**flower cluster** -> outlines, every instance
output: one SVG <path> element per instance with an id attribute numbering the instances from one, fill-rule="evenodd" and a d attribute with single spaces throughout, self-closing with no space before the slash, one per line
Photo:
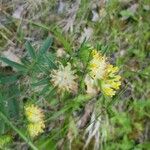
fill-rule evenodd
<path id="1" fill-rule="evenodd" d="M 89 74 L 91 78 L 90 77 L 91 82 L 92 80 L 91 85 L 86 82 L 85 82 L 87 86 L 87 90 L 89 87 L 90 86 L 92 86 L 98 89 L 106 95 L 111 97 L 115 95 L 116 91 L 117 90 L 118 90 L 121 84 L 121 80 L 120 82 L 121 76 L 117 74 L 119 70 L 118 67 L 115 67 L 106 61 L 106 57 L 104 56 L 99 52 L 95 50 L 93 50 L 92 53 L 92 58 L 90 62 L 89 63 Z M 86 92 L 90 94 L 89 91 Z M 95 92 L 94 90 L 93 92 Z"/>
<path id="2" fill-rule="evenodd" d="M 102 79 L 104 77 L 106 68 L 107 66 L 106 60 L 105 56 L 102 56 L 100 52 L 99 54 L 96 50 L 92 50 L 91 55 L 92 53 L 92 59 L 89 64 L 90 76 L 94 79 Z"/>
<path id="3" fill-rule="evenodd" d="M 35 137 L 37 136 L 45 130 L 43 130 L 45 127 L 44 121 L 43 118 L 44 120 L 44 115 L 41 109 L 36 106 L 32 104 L 30 105 L 25 106 L 25 114 L 27 118 L 27 119 L 29 122 L 28 127 L 28 131 L 31 137 Z"/>
<path id="4" fill-rule="evenodd" d="M 106 76 L 105 76 L 103 81 L 102 79 L 102 85 L 101 83 L 102 90 L 106 95 L 110 96 L 114 96 L 116 92 L 116 90 L 118 90 L 121 84 L 121 80 L 120 82 L 121 77 L 120 75 L 116 75 L 116 74 L 118 71 L 118 67 L 113 67 L 112 65 L 108 64 L 106 72 Z"/>
<path id="5" fill-rule="evenodd" d="M 103 94 L 111 97 L 115 95 L 116 91 L 117 90 L 118 90 L 121 84 L 121 80 L 120 82 L 121 77 L 118 75 L 117 74 L 119 70 L 118 71 L 118 67 L 114 67 L 114 66 L 107 62 L 107 58 L 101 54 L 101 53 L 94 49 L 93 49 L 91 53 L 92 58 L 91 59 L 88 65 L 88 69 L 89 71 L 86 75 L 84 80 L 86 87 L 86 93 L 93 96 L 97 95 L 98 92 L 102 92 Z M 52 70 L 51 75 L 51 81 L 55 88 L 56 86 L 60 92 L 66 91 L 74 93 L 77 93 L 78 87 L 77 79 L 78 79 L 77 75 L 75 75 L 75 71 L 73 70 L 71 70 L 71 64 L 69 63 L 65 66 L 64 67 L 61 63 L 57 70 Z"/>

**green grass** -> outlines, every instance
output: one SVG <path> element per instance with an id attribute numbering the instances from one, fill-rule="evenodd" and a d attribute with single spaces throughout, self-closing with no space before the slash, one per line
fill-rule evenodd
<path id="1" fill-rule="evenodd" d="M 4 149 L 17 149 L 17 142 L 22 143 L 26 142 L 26 146 L 32 149 L 56 149 L 58 142 L 63 145 L 64 150 L 68 149 L 70 140 L 68 137 L 68 131 L 72 130 L 72 134 L 73 140 L 71 145 L 73 150 L 82 149 L 85 143 L 83 136 L 85 129 L 78 129 L 76 125 L 78 119 L 82 116 L 86 104 L 90 102 L 96 109 L 96 121 L 99 116 L 103 116 L 104 120 L 99 131 L 103 138 L 100 142 L 102 149 L 111 150 L 117 149 L 120 150 L 147 150 L 150 146 L 148 133 L 150 129 L 149 127 L 150 109 L 150 86 L 149 82 L 150 76 L 150 45 L 149 41 L 150 37 L 150 20 L 150 9 L 146 9 L 150 2 L 149 0 L 141 0 L 124 3 L 120 1 L 114 0 L 109 2 L 104 7 L 107 14 L 100 21 L 94 22 L 91 21 L 91 8 L 92 2 L 87 0 L 82 0 L 78 11 L 73 32 L 64 33 L 62 28 L 58 26 L 57 21 L 50 20 L 47 10 L 43 15 L 44 8 L 55 14 L 56 4 L 53 0 L 53 5 L 45 5 L 39 10 L 38 14 L 42 14 L 42 17 L 34 20 L 30 14 L 22 19 L 18 20 L 12 17 L 13 8 L 11 5 L 7 8 L 2 10 L 2 16 L 5 20 L 0 28 L 0 52 L 7 50 L 9 46 L 16 48 L 20 48 L 21 52 L 25 49 L 24 55 L 21 59 L 23 63 L 21 65 L 0 56 L 0 60 L 17 69 L 17 73 L 8 67 L 0 67 L 0 137 L 9 136 L 13 139 L 1 148 Z M 54 61 L 61 61 L 64 65 L 68 61 L 75 65 L 82 59 L 85 68 L 81 70 L 80 66 L 72 66 L 77 68 L 77 74 L 84 76 L 86 72 L 86 64 L 88 63 L 89 55 L 86 50 L 88 48 L 87 44 L 90 44 L 105 53 L 109 60 L 120 68 L 120 73 L 122 77 L 122 85 L 120 90 L 117 94 L 111 101 L 105 97 L 104 100 L 99 94 L 96 102 L 84 94 L 84 83 L 81 82 L 81 90 L 78 95 L 74 96 L 64 93 L 59 95 L 50 82 L 50 73 L 53 68 L 58 68 L 58 64 Z M 26 128 L 27 124 L 24 114 L 24 105 L 29 102 L 35 103 L 45 111 L 46 116 L 45 120 L 46 128 L 43 134 L 34 139 L 30 139 Z M 78 37 L 85 26 L 91 27 L 94 32 L 90 40 L 80 45 L 78 41 Z M 61 47 L 65 49 L 66 53 L 69 54 L 69 58 L 65 56 L 61 59 L 56 57 L 56 50 Z M 135 13 L 127 10 L 133 3 L 137 3 L 138 7 Z M 95 142 L 93 138 L 88 149 L 92 148 Z M 26 40 L 28 37 L 34 39 L 33 42 Z M 109 121 L 108 130 L 105 125 Z M 81 29 L 79 26 L 81 23 Z M 88 122 L 86 126 L 90 124 Z"/>

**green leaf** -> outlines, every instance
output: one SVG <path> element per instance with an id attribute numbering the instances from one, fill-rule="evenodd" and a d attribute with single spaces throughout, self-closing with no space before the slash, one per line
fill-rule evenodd
<path id="1" fill-rule="evenodd" d="M 27 41 L 25 44 L 25 47 L 28 51 L 31 57 L 31 58 L 36 59 L 36 54 L 34 49 L 30 43 L 30 42 Z"/>
<path id="2" fill-rule="evenodd" d="M 0 118 L 0 135 L 5 133 L 5 124 Z"/>
<path id="3" fill-rule="evenodd" d="M 18 75 L 11 75 L 5 76 L 7 75 L 4 76 L 0 74 L 0 84 L 5 84 L 12 83 L 18 80 Z"/>
<path id="4" fill-rule="evenodd" d="M 18 133 L 18 134 L 30 147 L 34 150 L 38 150 L 38 148 L 31 142 L 33 141 L 29 141 L 31 140 L 27 138 L 23 133 L 24 132 L 20 132 L 22 131 L 20 130 L 15 126 L 14 125 L 9 119 L 8 121 L 8 119 L 0 110 L 0 118 L 6 123 L 17 133 Z"/>
<path id="5" fill-rule="evenodd" d="M 127 17 L 128 18 L 134 16 L 134 13 L 128 10 L 124 10 L 120 12 L 121 16 L 123 17 Z"/>
<path id="6" fill-rule="evenodd" d="M 65 52 L 71 53 L 72 49 L 72 48 L 71 44 L 65 36 L 61 33 L 60 29 L 56 29 L 58 30 L 54 30 L 53 32 L 56 37 L 60 43 L 65 47 L 63 48 L 67 51 Z"/>
<path id="7" fill-rule="evenodd" d="M 37 144 L 36 144 L 39 149 L 39 150 L 43 150 L 46 149 L 44 150 L 49 149 L 55 150 L 56 144 L 54 143 L 53 142 L 49 137 L 45 137 L 47 138 L 44 137 L 42 138 L 40 138 L 37 142 Z"/>
<path id="8" fill-rule="evenodd" d="M 5 116 L 6 114 L 8 118 L 9 117 L 16 119 L 14 118 L 18 119 L 19 115 L 19 107 L 20 101 L 17 100 L 18 96 L 20 96 L 20 91 L 17 86 L 17 85 L 13 83 L 13 84 L 8 86 L 8 85 L 4 87 L 6 88 L 1 88 L 0 93 L 0 110 L 5 113 Z M 7 102 L 7 106 L 6 104 Z"/>
<path id="9" fill-rule="evenodd" d="M 69 107 L 65 107 L 60 110 L 54 113 L 53 114 L 52 116 L 47 119 L 47 121 L 54 120 L 65 113 L 67 110 L 68 112 Z"/>
<path id="10" fill-rule="evenodd" d="M 68 105 L 66 105 L 68 108 L 69 109 L 72 111 L 75 111 L 80 109 L 81 107 L 81 106 L 85 105 L 86 102 L 89 101 L 90 97 L 89 95 L 79 95 L 73 99 L 71 99 L 73 100 L 69 102 Z"/>
<path id="11" fill-rule="evenodd" d="M 83 62 L 83 63 L 87 64 L 90 58 L 91 48 L 89 45 L 84 45 L 79 49 L 79 53 L 78 54 L 80 58 Z"/>
<path id="12" fill-rule="evenodd" d="M 75 139 L 78 135 L 78 131 L 75 121 L 72 116 L 70 116 L 69 121 L 69 130 L 71 130 L 73 135 L 74 138 L 75 136 Z"/>
<path id="13" fill-rule="evenodd" d="M 10 66 L 15 68 L 19 71 L 26 71 L 27 69 L 25 66 L 15 62 L 3 57 L 0 57 L 0 61 L 1 60 Z"/>
<path id="14" fill-rule="evenodd" d="M 0 149 L 8 149 L 6 148 L 10 142 L 12 142 L 12 137 L 9 135 L 0 135 Z"/>
<path id="15" fill-rule="evenodd" d="M 138 144 L 134 150 L 145 150 L 143 149 L 148 150 L 150 146 L 150 142 L 146 141 L 143 143 Z"/>
<path id="16" fill-rule="evenodd" d="M 32 86 L 39 86 L 47 84 L 49 81 L 49 79 L 47 78 L 45 79 L 43 79 L 37 82 L 32 84 Z"/>
<path id="17" fill-rule="evenodd" d="M 45 61 L 48 65 L 50 70 L 51 69 L 53 68 L 57 69 L 57 67 L 55 63 L 55 55 L 53 54 L 49 54 L 51 55 L 45 56 Z"/>
<path id="18" fill-rule="evenodd" d="M 47 86 L 44 86 L 42 90 L 38 92 L 38 95 L 46 95 L 44 96 L 51 94 L 52 97 L 51 91 L 52 92 L 54 88 L 52 90 L 52 86 L 51 88 L 49 84 L 45 85 Z"/>
<path id="19" fill-rule="evenodd" d="M 4 112 L 5 111 L 4 106 L 5 108 L 4 104 L 4 100 L 1 92 L 1 88 L 0 90 L 0 110 Z M 0 135 L 5 133 L 5 124 L 0 117 Z"/>
<path id="20" fill-rule="evenodd" d="M 47 37 L 47 38 L 44 42 L 42 46 L 39 51 L 39 56 L 40 56 L 46 52 L 51 46 L 52 45 L 52 41 L 53 41 L 51 37 Z"/>

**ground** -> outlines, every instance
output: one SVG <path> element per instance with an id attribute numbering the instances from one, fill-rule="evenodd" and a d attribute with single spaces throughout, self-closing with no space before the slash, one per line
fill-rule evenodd
<path id="1" fill-rule="evenodd" d="M 137 150 L 148 150 L 150 146 L 149 139 L 150 141 L 150 111 L 150 40 L 150 0 L 72 0 L 28 0 L 24 1 L 14 0 L 1 0 L 0 5 L 0 121 L 0 149 L 14 149 L 18 150 L 27 149 L 38 149 L 42 150 L 55 149 L 73 149 L 77 150 L 84 149 L 128 150 L 132 149 Z M 90 49 L 96 49 L 106 56 L 108 61 L 119 68 L 119 73 L 121 77 L 121 86 L 114 97 L 110 98 L 103 96 L 102 91 L 98 91 L 98 94 L 91 97 L 85 94 L 86 90 L 83 78 L 87 75 L 88 58 Z M 44 121 L 45 127 L 43 133 L 34 138 L 30 137 L 27 129 L 30 122 L 25 114 L 24 106 L 32 104 L 39 106 L 45 116 Z M 61 64 L 68 66 L 68 61 L 72 68 L 66 68 L 62 77 L 66 76 L 67 80 L 65 87 L 67 91 L 62 91 L 53 86 L 59 78 L 50 79 L 58 73 L 50 70 L 60 69 Z M 70 82 L 73 86 L 68 88 Z M 79 80 L 77 86 L 75 80 Z M 80 78 L 75 77 L 76 73 Z M 71 94 L 67 92 L 71 90 Z"/>

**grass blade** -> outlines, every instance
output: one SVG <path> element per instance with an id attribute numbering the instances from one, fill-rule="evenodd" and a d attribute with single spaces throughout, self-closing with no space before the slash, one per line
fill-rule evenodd
<path id="1" fill-rule="evenodd" d="M 61 31 L 57 29 L 58 30 L 54 30 L 53 32 L 54 34 L 58 40 L 64 47 L 67 52 L 70 53 L 72 52 L 72 48 L 71 44 L 66 37 L 62 35 Z"/>
<path id="2" fill-rule="evenodd" d="M 12 83 L 18 80 L 18 75 L 13 75 L 9 76 L 11 75 L 6 76 L 2 76 L 0 73 L 0 84 L 5 84 Z"/>
<path id="3" fill-rule="evenodd" d="M 32 87 L 33 85 L 34 87 L 43 85 L 48 84 L 50 79 L 46 78 L 43 79 L 35 83 L 32 83 Z"/>
<path id="4" fill-rule="evenodd" d="M 28 51 L 32 59 L 36 59 L 36 54 L 34 49 L 30 43 L 30 42 L 27 41 L 25 44 L 25 47 Z"/>
<path id="5" fill-rule="evenodd" d="M 13 130 L 17 132 L 22 139 L 34 150 L 38 150 L 38 149 L 26 136 L 17 128 L 11 123 L 13 122 L 10 122 L 6 116 L 0 111 L 0 118 L 6 122 Z"/>
<path id="6" fill-rule="evenodd" d="M 40 49 L 39 54 L 40 56 L 46 52 L 51 46 L 52 44 L 52 38 L 51 37 L 47 37 L 47 38 L 44 42 L 41 48 Z"/>

